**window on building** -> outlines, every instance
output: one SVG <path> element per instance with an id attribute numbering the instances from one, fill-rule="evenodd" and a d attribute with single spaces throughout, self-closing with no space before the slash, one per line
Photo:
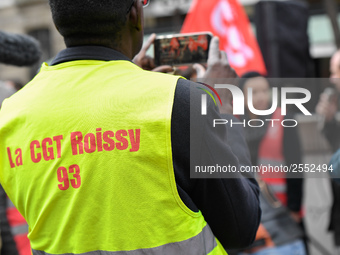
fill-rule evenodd
<path id="1" fill-rule="evenodd" d="M 29 31 L 28 34 L 38 40 L 40 43 L 42 54 L 41 61 L 38 62 L 38 63 L 31 67 L 30 72 L 30 78 L 32 78 L 35 76 L 39 69 L 42 61 L 48 61 L 51 57 L 52 59 L 52 54 L 51 39 L 50 30 L 46 28 L 41 28 L 43 29 L 37 29 Z"/>

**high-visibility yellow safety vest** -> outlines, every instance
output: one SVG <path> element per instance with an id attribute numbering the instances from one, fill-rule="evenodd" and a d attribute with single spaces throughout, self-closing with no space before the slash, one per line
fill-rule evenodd
<path id="1" fill-rule="evenodd" d="M 214 235 L 201 214 L 191 211 L 181 200 L 177 191 L 172 160 L 171 137 L 171 118 L 175 89 L 178 77 L 145 71 L 128 61 L 111 61 L 82 60 L 63 63 L 55 66 L 43 65 L 39 74 L 23 89 L 5 101 L 0 113 L 0 181 L 11 200 L 29 223 L 29 237 L 34 255 L 51 254 L 122 255 L 157 254 L 193 255 L 202 254 L 227 254 Z"/>

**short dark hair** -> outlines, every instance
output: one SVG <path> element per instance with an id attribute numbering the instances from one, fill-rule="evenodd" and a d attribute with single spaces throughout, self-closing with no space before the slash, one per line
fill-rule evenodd
<path id="1" fill-rule="evenodd" d="M 241 90 L 243 90 L 246 82 L 248 79 L 260 77 L 265 77 L 258 72 L 254 71 L 249 71 L 251 72 L 248 72 L 242 75 L 240 81 L 238 85 Z"/>
<path id="2" fill-rule="evenodd" d="M 54 23 L 60 33 L 64 38 L 67 47 L 83 45 L 95 45 L 114 46 L 115 43 L 120 36 L 120 31 L 126 21 L 126 12 L 131 3 L 129 0 L 49 0 L 51 10 Z"/>

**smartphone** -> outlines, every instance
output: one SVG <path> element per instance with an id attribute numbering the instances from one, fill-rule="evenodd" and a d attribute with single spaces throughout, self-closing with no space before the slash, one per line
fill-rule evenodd
<path id="1" fill-rule="evenodd" d="M 203 32 L 201 33 L 178 34 L 159 36 L 156 37 L 154 44 L 154 57 L 156 66 L 165 65 L 178 66 L 191 64 L 198 63 L 207 63 L 210 42 L 213 36 L 211 32 Z"/>

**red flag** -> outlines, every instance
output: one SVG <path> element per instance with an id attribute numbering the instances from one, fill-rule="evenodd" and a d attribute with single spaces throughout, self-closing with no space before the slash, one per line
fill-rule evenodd
<path id="1" fill-rule="evenodd" d="M 230 65 L 234 68 L 238 75 L 241 75 L 249 71 L 256 71 L 264 75 L 267 73 L 260 49 L 259 48 L 257 41 L 251 29 L 250 23 L 247 16 L 244 11 L 242 6 L 235 0 L 193 0 L 191 8 L 184 22 L 181 32 L 183 33 L 200 32 L 209 31 L 220 38 L 220 49 L 226 51 Z"/>

